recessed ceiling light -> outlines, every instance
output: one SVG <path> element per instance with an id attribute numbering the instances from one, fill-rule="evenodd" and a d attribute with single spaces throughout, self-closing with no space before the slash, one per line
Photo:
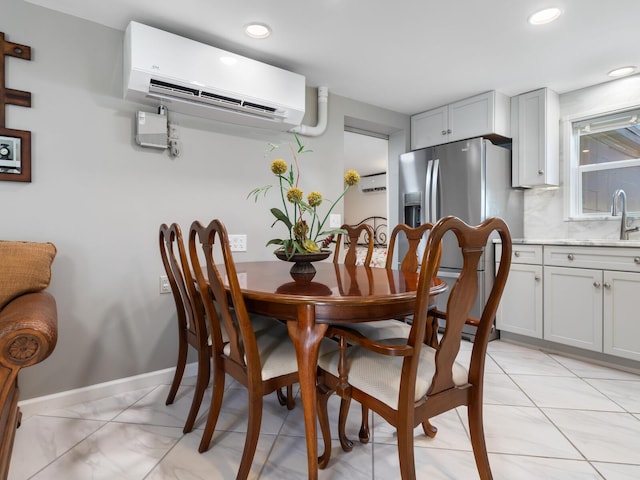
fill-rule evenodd
<path id="1" fill-rule="evenodd" d="M 253 23 L 245 26 L 245 33 L 250 37 L 260 39 L 267 38 L 271 33 L 271 29 L 265 24 L 257 23 Z"/>
<path id="2" fill-rule="evenodd" d="M 229 66 L 233 65 L 237 63 L 237 58 L 229 56 L 222 56 L 221 58 L 220 56 L 220 61 L 225 65 Z"/>
<path id="3" fill-rule="evenodd" d="M 618 77 L 627 75 L 633 73 L 636 69 L 638 67 L 632 66 L 624 66 L 626 67 L 617 68 L 608 72 L 608 76 L 614 77 Z"/>
<path id="4" fill-rule="evenodd" d="M 556 7 L 551 8 L 543 9 L 531 15 L 528 20 L 530 24 L 535 25 L 540 25 L 549 23 L 557 19 L 562 13 L 560 9 Z"/>

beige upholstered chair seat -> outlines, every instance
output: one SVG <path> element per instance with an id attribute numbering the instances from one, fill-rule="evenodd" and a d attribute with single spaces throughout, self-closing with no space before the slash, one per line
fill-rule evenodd
<path id="1" fill-rule="evenodd" d="M 398 402 L 401 376 L 404 357 L 391 357 L 378 354 L 359 346 L 348 347 L 346 357 L 349 370 L 348 377 L 348 384 L 378 399 L 396 411 L 398 408 Z M 431 380 L 435 372 L 435 349 L 423 345 L 421 350 L 415 389 L 415 401 L 425 396 L 431 384 Z M 339 351 L 321 355 L 318 363 L 321 368 L 335 376 L 339 376 L 338 371 Z M 454 385 L 461 386 L 467 384 L 468 374 L 466 368 L 455 361 L 452 368 Z M 387 339 L 384 343 L 399 345 L 406 345 L 406 337 L 397 339 Z"/>
<path id="2" fill-rule="evenodd" d="M 349 324 L 348 328 L 358 332 L 368 338 L 374 341 L 384 340 L 388 338 L 408 338 L 411 327 L 410 325 L 401 320 L 390 319 L 389 320 L 366 322 Z"/>
<path id="3" fill-rule="evenodd" d="M 294 346 L 290 339 L 286 325 L 279 323 L 273 324 L 269 327 L 255 332 L 255 336 L 260 358 L 262 365 L 262 380 L 265 381 L 269 379 L 295 372 L 298 370 L 296 354 Z M 319 355 L 322 356 L 338 349 L 336 342 L 324 338 L 320 346 Z M 229 356 L 231 349 L 228 343 L 224 348 L 224 354 Z"/>

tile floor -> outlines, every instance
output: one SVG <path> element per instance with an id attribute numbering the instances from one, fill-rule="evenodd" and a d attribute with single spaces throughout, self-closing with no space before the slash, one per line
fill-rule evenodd
<path id="1" fill-rule="evenodd" d="M 486 372 L 485 414 L 486 436 L 494 478 L 508 480 L 582 480 L 591 479 L 628 480 L 640 478 L 640 376 L 499 341 L 490 343 Z M 164 406 L 169 385 L 160 385 L 26 418 L 17 433 L 9 479 L 63 480 L 161 480 L 234 479 L 244 442 L 246 397 L 244 389 L 230 382 L 212 445 L 208 452 L 200 455 L 197 450 L 210 397 L 205 397 L 200 418 L 194 431 L 186 436 L 181 432 L 193 391 L 194 378 L 185 380 L 174 406 Z M 250 478 L 274 480 L 306 479 L 304 432 L 300 404 L 291 412 L 280 406 L 273 394 L 265 399 L 261 434 Z M 433 419 L 440 432 L 434 439 L 425 438 L 418 427 L 415 441 L 417 477 L 425 479 L 477 479 L 466 423 L 466 410 L 462 408 Z M 352 453 L 343 453 L 334 439 L 330 466 L 319 474 L 319 479 L 399 479 L 397 453 L 393 430 L 376 416 L 372 420 L 372 440 L 367 446 L 356 442 Z M 359 421 L 359 406 L 353 405 L 349 420 L 349 431 L 356 440 Z M 333 396 L 330 415 L 336 420 L 338 401 Z M 469 358 L 470 344 L 466 344 L 460 356 L 462 360 Z"/>

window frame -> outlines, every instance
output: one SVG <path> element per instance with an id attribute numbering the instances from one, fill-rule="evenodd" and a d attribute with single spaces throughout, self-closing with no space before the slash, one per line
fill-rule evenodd
<path id="1" fill-rule="evenodd" d="M 582 209 L 582 172 L 601 171 L 611 169 L 640 166 L 640 158 L 623 160 L 598 164 L 584 165 L 579 165 L 579 156 L 580 140 L 578 135 L 574 135 L 574 125 L 588 120 L 624 112 L 629 110 L 640 109 L 640 104 L 631 104 L 614 108 L 600 109 L 564 117 L 562 121 L 563 145 L 565 170 L 565 221 L 619 220 L 619 217 L 614 217 L 610 214 L 598 213 L 584 213 Z M 639 212 L 629 212 L 628 218 L 640 218 Z"/>

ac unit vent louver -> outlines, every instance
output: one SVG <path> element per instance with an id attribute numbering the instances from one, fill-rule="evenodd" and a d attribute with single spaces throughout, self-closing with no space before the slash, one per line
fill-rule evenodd
<path id="1" fill-rule="evenodd" d="M 157 105 L 159 99 L 171 110 L 193 115 L 244 125 L 285 130 L 300 125 L 304 116 L 305 98 L 305 80 L 303 76 L 150 27 L 132 21 L 127 28 L 125 35 L 124 70 L 125 98 Z M 237 61 L 231 66 L 214 60 L 231 56 Z"/>

